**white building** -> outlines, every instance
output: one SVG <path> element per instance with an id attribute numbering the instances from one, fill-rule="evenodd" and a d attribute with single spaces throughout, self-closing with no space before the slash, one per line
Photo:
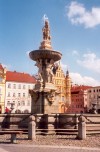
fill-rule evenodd
<path id="1" fill-rule="evenodd" d="M 12 112 L 17 113 L 30 113 L 31 111 L 31 97 L 29 93 L 29 89 L 33 89 L 35 85 L 36 81 L 34 77 L 26 73 L 21 73 L 14 71 L 15 72 L 9 71 L 7 71 L 6 76 L 6 88 L 5 103 L 5 107 L 7 107 L 7 108 L 12 110 Z"/>
<path id="2" fill-rule="evenodd" d="M 90 110 L 92 108 L 92 104 L 96 104 L 97 106 L 98 111 L 100 114 L 100 86 L 95 86 L 97 87 L 93 87 L 89 89 L 88 90 L 88 106 Z"/>

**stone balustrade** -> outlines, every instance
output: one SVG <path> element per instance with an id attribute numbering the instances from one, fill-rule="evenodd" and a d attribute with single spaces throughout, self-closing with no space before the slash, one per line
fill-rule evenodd
<path id="1" fill-rule="evenodd" d="M 63 131 L 64 131 L 64 129 L 68 131 L 67 129 L 74 130 L 75 128 L 80 139 L 85 139 L 87 134 L 98 133 L 100 133 L 100 114 L 83 114 L 82 119 L 80 114 L 0 114 L 0 126 L 1 130 L 2 128 L 19 129 L 17 128 L 21 129 L 25 128 L 29 130 L 32 130 L 32 126 L 31 128 L 30 125 L 35 126 L 35 130 L 36 129 L 34 134 L 40 133 L 41 135 L 44 131 L 44 133 L 49 134 L 53 134 L 57 133 L 58 128 L 59 129 Z M 34 121 L 31 122 L 31 116 L 34 117 Z M 34 137 L 35 139 L 35 135 L 31 135 L 33 136 L 28 138 L 32 138 Z M 70 134 L 71 133 L 72 135 L 72 132 L 68 133 Z M 30 134 L 33 132 L 29 133 Z M 84 120 L 83 118 L 84 116 Z"/>

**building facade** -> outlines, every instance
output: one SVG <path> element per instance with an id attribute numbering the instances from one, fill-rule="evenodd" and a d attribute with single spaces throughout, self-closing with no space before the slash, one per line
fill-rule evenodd
<path id="1" fill-rule="evenodd" d="M 0 63 L 0 113 L 4 113 L 5 109 L 5 89 L 6 75 L 6 68 L 4 68 Z"/>
<path id="2" fill-rule="evenodd" d="M 88 90 L 88 109 L 91 109 L 93 104 L 96 104 L 97 110 L 99 114 L 100 112 L 100 86 L 95 86 L 97 87 L 93 87 L 89 89 Z"/>
<path id="3" fill-rule="evenodd" d="M 58 101 L 59 105 L 59 113 L 65 113 L 66 111 L 66 107 L 68 106 L 65 106 L 71 102 L 71 86 L 70 88 L 71 84 L 70 86 L 71 82 L 69 76 L 70 75 L 66 75 L 66 77 L 61 67 L 60 63 L 59 61 L 58 66 L 55 76 L 54 74 L 54 83 L 57 88 L 58 89 L 60 94 L 59 93 L 58 99 L 59 103 Z"/>
<path id="4" fill-rule="evenodd" d="M 90 86 L 86 86 L 80 85 L 82 86 L 74 85 L 76 86 L 72 86 L 71 91 L 71 105 L 69 107 L 67 112 L 70 113 L 86 113 L 88 109 L 88 94 L 87 96 L 88 92 L 88 89 L 92 87 Z"/>
<path id="5" fill-rule="evenodd" d="M 6 88 L 5 103 L 5 107 L 6 107 L 14 113 L 30 113 L 31 111 L 31 97 L 29 93 L 29 89 L 33 89 L 35 85 L 36 81 L 34 77 L 26 73 L 21 73 L 14 71 L 15 72 L 9 71 L 7 71 L 6 74 Z"/>

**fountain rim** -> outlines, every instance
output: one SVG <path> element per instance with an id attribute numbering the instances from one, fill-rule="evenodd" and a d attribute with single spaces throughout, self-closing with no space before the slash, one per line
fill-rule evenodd
<path id="1" fill-rule="evenodd" d="M 59 52 L 54 50 L 49 50 L 49 49 L 38 49 L 38 50 L 34 50 L 29 53 L 29 56 L 32 60 L 37 61 L 38 59 L 54 59 L 54 61 L 59 61 L 61 58 L 62 54 Z M 46 55 L 44 56 L 44 55 Z M 46 57 L 45 57 L 46 56 Z"/>

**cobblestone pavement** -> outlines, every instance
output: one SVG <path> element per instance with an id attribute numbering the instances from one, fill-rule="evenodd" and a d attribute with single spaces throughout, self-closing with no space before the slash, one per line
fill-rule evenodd
<path id="1" fill-rule="evenodd" d="M 94 148 L 80 147 L 73 147 L 59 146 L 48 146 L 44 145 L 42 146 L 36 145 L 38 146 L 30 145 L 24 145 L 20 144 L 16 145 L 8 144 L 10 145 L 1 144 L 0 147 L 0 152 L 100 152 L 100 149 L 98 148 Z"/>
<path id="2" fill-rule="evenodd" d="M 17 138 L 17 144 L 11 144 L 10 141 L 10 135 L 0 135 L 0 152 L 34 152 L 68 152 L 100 152 L 100 135 L 93 135 L 95 136 L 88 135 L 86 139 L 87 140 L 78 140 L 77 141 L 76 136 L 70 135 L 49 135 L 45 136 L 41 135 L 37 135 L 37 137 L 34 141 L 28 140 L 28 135 L 18 135 Z"/>

